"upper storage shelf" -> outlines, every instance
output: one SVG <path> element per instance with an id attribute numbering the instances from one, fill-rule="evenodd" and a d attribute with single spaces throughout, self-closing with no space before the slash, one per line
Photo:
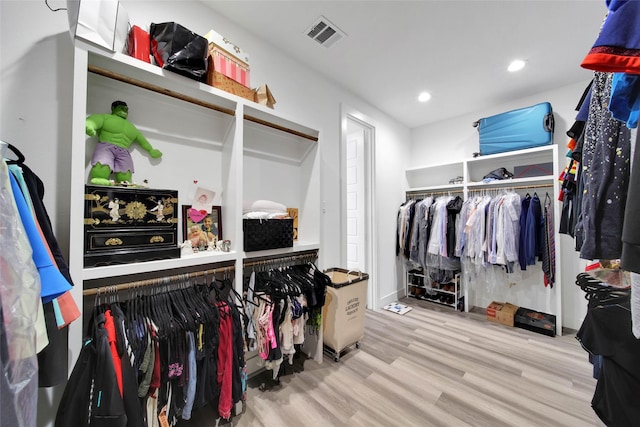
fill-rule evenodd
<path id="1" fill-rule="evenodd" d="M 240 98 L 215 88 L 169 71 L 121 53 L 94 52 L 89 53 L 88 70 L 93 73 L 98 74 L 188 102 L 228 114 L 233 116 Z"/>
<path id="2" fill-rule="evenodd" d="M 244 149 L 245 155 L 267 158 L 272 160 L 298 164 L 302 163 L 313 150 L 317 143 L 319 135 L 318 131 L 292 120 L 286 118 L 281 115 L 276 115 L 270 110 L 257 104 L 244 106 Z"/>
<path id="3" fill-rule="evenodd" d="M 212 119 L 227 122 L 215 129 L 224 129 L 221 133 L 227 133 L 232 120 L 219 117 L 220 115 L 235 116 L 239 104 L 244 104 L 244 148 L 245 154 L 296 164 L 302 163 L 312 151 L 318 140 L 319 131 L 288 118 L 267 108 L 205 84 L 193 80 L 121 53 L 112 53 L 89 48 L 88 71 L 92 74 L 120 81 L 142 89 L 157 93 L 218 112 L 212 115 Z M 223 140 L 223 134 L 212 139 Z"/>
<path id="4" fill-rule="evenodd" d="M 525 182 L 553 179 L 557 174 L 553 166 L 557 160 L 557 145 L 546 146 L 478 157 L 467 160 L 467 164 L 468 172 L 467 181 L 470 186 L 476 183 L 482 183 L 483 177 L 495 169 L 503 167 L 514 174 L 514 182 L 521 180 Z M 516 169 L 520 169 L 529 168 L 525 174 L 516 173 Z M 533 167 L 533 165 L 544 165 L 548 166 L 547 168 L 539 167 Z"/>
<path id="5" fill-rule="evenodd" d="M 558 175 L 558 150 L 556 145 L 546 146 L 472 158 L 457 162 L 418 167 L 411 168 L 406 170 L 406 175 L 408 186 L 407 192 L 420 192 L 474 189 L 485 187 L 508 187 L 518 185 L 554 184 Z M 515 174 L 513 179 L 491 181 L 486 184 L 482 178 L 494 170 L 503 167 Z"/>
<path id="6" fill-rule="evenodd" d="M 409 187 L 411 191 L 417 191 L 425 188 L 432 189 L 448 189 L 461 188 L 464 178 L 464 162 L 449 163 L 436 165 L 417 167 L 406 170 L 406 176 Z"/>

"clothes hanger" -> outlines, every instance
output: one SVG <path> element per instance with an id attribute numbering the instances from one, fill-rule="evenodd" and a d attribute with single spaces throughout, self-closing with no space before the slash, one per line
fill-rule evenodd
<path id="1" fill-rule="evenodd" d="M 25 157 L 18 148 L 9 143 L 5 143 L 7 144 L 6 148 L 2 154 L 2 158 L 3 156 L 4 158 L 7 153 L 7 149 L 17 156 L 17 159 L 13 160 L 11 159 L 7 160 L 6 164 L 16 164 L 21 165 L 25 162 Z"/>
<path id="2" fill-rule="evenodd" d="M 175 289 L 170 295 L 170 300 L 175 309 L 174 312 L 177 312 L 178 318 L 182 323 L 182 328 L 185 330 L 191 330 L 191 331 L 195 329 L 195 321 L 190 308 L 188 308 L 184 302 L 182 294 L 181 289 Z"/>

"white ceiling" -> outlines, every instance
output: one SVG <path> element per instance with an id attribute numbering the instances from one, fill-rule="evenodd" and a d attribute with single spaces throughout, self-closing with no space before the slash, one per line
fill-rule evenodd
<path id="1" fill-rule="evenodd" d="M 606 13 L 605 0 L 516 0 L 482 1 L 478 0 L 412 1 L 229 1 L 201 0 L 221 15 L 341 85 L 407 126 L 412 128 L 470 112 L 475 112 L 547 90 L 590 79 L 593 73 L 581 68 L 580 63 L 594 42 Z M 327 49 L 306 36 L 305 32 L 321 14 L 348 35 Z M 518 73 L 506 72 L 507 63 L 516 58 L 527 60 L 527 67 Z M 426 104 L 419 103 L 416 98 L 421 91 L 429 91 L 433 98 Z"/>

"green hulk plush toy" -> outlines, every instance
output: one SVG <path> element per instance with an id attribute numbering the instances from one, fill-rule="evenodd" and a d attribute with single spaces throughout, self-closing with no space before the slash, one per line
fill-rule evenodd
<path id="1" fill-rule="evenodd" d="M 137 128 L 127 120 L 128 114 L 128 105 L 122 101 L 114 101 L 111 106 L 112 114 L 98 114 L 90 115 L 86 120 L 86 134 L 90 136 L 98 135 L 99 141 L 96 146 L 92 159 L 92 168 L 90 174 L 90 183 L 98 185 L 112 185 L 110 178 L 113 172 L 116 184 L 131 184 L 134 170 L 132 158 L 128 149 L 133 142 L 137 142 L 153 158 L 160 158 L 163 154 L 151 145 Z"/>

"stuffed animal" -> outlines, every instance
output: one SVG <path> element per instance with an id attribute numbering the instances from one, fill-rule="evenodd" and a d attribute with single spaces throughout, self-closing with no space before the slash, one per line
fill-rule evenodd
<path id="1" fill-rule="evenodd" d="M 153 158 L 160 158 L 163 154 L 151 145 L 137 128 L 127 120 L 128 114 L 128 105 L 122 101 L 114 101 L 111 106 L 112 114 L 98 114 L 90 115 L 86 120 L 86 134 L 90 136 L 98 135 L 99 140 L 94 151 L 91 163 L 90 182 L 97 185 L 103 185 L 124 184 L 132 183 L 132 175 L 134 167 L 129 148 L 133 142 L 137 142 Z M 110 180 L 113 172 L 115 180 Z"/>

